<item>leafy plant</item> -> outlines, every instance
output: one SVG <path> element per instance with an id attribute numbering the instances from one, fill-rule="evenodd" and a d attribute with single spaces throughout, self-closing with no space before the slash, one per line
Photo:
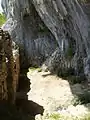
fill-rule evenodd
<path id="1" fill-rule="evenodd" d="M 0 27 L 6 22 L 6 18 L 5 15 L 0 13 Z"/>

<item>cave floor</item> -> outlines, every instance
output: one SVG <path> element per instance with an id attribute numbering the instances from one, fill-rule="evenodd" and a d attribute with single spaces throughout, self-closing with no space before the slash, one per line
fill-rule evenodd
<path id="1" fill-rule="evenodd" d="M 90 98 L 88 101 L 87 99 L 89 98 L 86 98 L 87 90 L 89 94 L 89 92 L 86 85 L 80 84 L 79 83 L 71 85 L 68 81 L 58 77 L 59 76 L 53 75 L 49 72 L 40 71 L 40 72 L 37 70 L 32 71 L 34 72 L 30 71 L 27 74 L 27 75 L 30 80 L 31 83 L 30 88 L 31 88 L 29 92 L 27 93 L 28 97 L 28 100 L 32 101 L 36 103 L 41 106 L 43 106 L 44 110 L 45 111 L 49 113 L 56 112 L 54 111 L 65 113 L 65 112 L 72 115 L 75 114 L 77 117 L 77 115 L 81 115 L 88 111 L 90 107 L 89 103 Z M 80 101 L 81 103 L 80 99 L 85 98 L 87 104 L 88 102 L 87 108 L 86 106 L 84 107 L 83 101 L 81 105 Z M 85 97 L 82 97 L 79 99 L 80 96 L 84 96 Z M 74 113 L 73 111 L 74 109 Z M 84 95 L 85 93 L 85 96 Z M 64 111 L 65 110 L 67 111 Z"/>

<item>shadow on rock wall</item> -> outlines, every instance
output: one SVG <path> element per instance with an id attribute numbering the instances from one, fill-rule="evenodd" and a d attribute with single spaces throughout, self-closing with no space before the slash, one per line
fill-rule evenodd
<path id="1" fill-rule="evenodd" d="M 16 97 L 16 101 L 15 103 L 17 104 L 13 105 L 8 103 L 5 102 L 7 101 L 0 101 L 0 120 L 35 120 L 35 115 L 40 114 L 42 115 L 44 111 L 43 107 L 36 103 L 32 101 L 29 101 L 27 95 L 27 93 L 30 89 L 30 81 L 27 77 L 27 72 L 25 69 L 25 71 L 21 73 L 18 87 Z"/>
<path id="2" fill-rule="evenodd" d="M 41 106 L 38 104 L 32 101 L 28 100 L 27 92 L 28 93 L 30 89 L 30 79 L 27 78 L 27 73 L 28 71 L 27 70 L 23 70 L 21 73 L 19 81 L 19 85 L 17 91 L 16 105 L 18 110 L 23 112 L 24 114 L 28 116 L 28 115 L 33 117 L 33 118 L 38 114 L 44 115 L 43 114 L 44 110 L 43 106 Z"/>

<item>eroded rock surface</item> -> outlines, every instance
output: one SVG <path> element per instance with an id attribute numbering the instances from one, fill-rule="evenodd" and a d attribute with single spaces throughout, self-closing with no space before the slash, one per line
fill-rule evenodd
<path id="1" fill-rule="evenodd" d="M 16 41 L 20 47 L 21 59 L 21 64 L 22 68 L 23 66 L 25 67 L 29 65 L 43 65 L 43 61 L 46 66 L 48 66 L 48 69 L 57 73 L 62 74 L 68 73 L 68 75 L 71 74 L 77 76 L 86 76 L 89 81 L 90 77 L 90 63 L 89 65 L 90 58 L 89 60 L 90 52 L 90 22 L 81 4 L 76 0 L 31 0 L 18 0 L 20 1 L 14 0 L 2 0 L 2 5 L 5 15 L 6 13 L 7 19 L 8 19 L 6 23 L 3 27 L 4 29 L 8 29 L 14 41 Z"/>
<path id="2" fill-rule="evenodd" d="M 15 99 L 15 96 L 18 83 L 19 71 L 19 50 L 17 46 L 16 46 L 14 42 L 12 44 L 12 41 L 8 32 L 6 31 L 2 31 L 4 30 L 0 29 L 0 100 L 6 100 L 11 103 L 14 103 Z"/>

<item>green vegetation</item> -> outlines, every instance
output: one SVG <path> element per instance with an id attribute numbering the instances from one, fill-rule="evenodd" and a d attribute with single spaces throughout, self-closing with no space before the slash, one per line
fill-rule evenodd
<path id="1" fill-rule="evenodd" d="M 62 116 L 59 114 L 51 114 L 49 117 L 50 119 L 55 120 L 59 120 Z"/>
<path id="2" fill-rule="evenodd" d="M 30 73 L 34 72 L 36 69 L 39 73 L 40 72 L 43 70 L 39 67 L 30 67 L 29 70 Z"/>
<path id="3" fill-rule="evenodd" d="M 0 28 L 6 21 L 6 19 L 5 15 L 4 15 L 0 13 Z"/>
<path id="4" fill-rule="evenodd" d="M 74 117 L 76 116 L 66 116 L 56 113 L 54 113 L 52 114 L 45 119 L 41 119 L 44 120 L 90 120 L 90 113 L 87 114 L 81 117 L 80 116 Z"/>

